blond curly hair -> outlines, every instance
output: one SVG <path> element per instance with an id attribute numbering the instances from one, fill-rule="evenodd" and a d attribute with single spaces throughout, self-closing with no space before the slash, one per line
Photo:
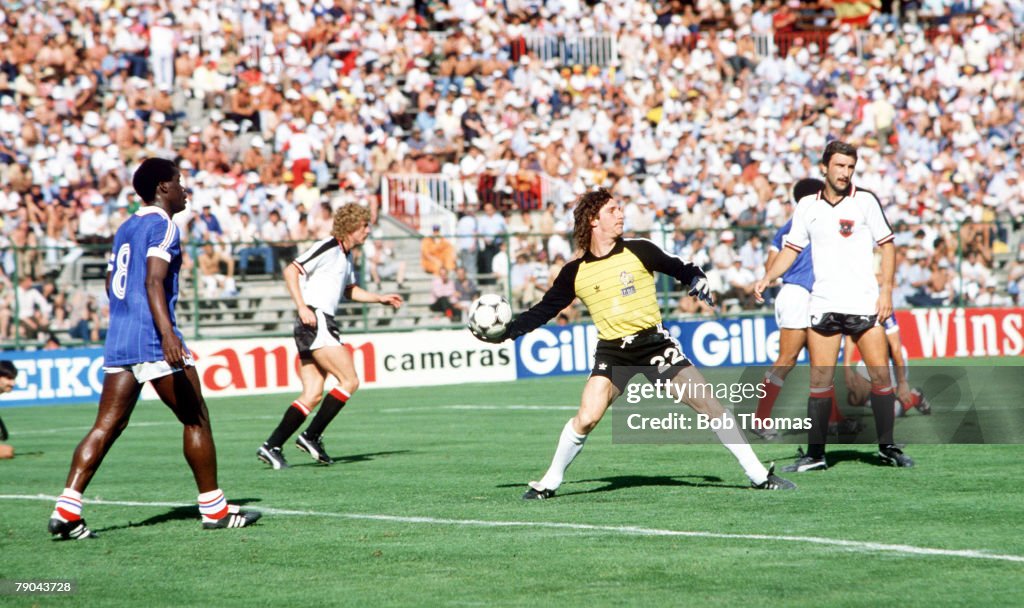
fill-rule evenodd
<path id="1" fill-rule="evenodd" d="M 357 203 L 350 203 L 343 206 L 336 211 L 333 220 L 332 235 L 339 240 L 361 228 L 370 221 L 370 211 L 365 207 Z"/>

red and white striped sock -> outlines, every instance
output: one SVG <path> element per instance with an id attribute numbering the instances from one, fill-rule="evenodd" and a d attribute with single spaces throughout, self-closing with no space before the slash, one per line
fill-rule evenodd
<path id="1" fill-rule="evenodd" d="M 70 488 L 65 488 L 57 501 L 51 517 L 65 521 L 76 521 L 83 518 L 81 516 L 82 508 L 82 494 Z"/>
<path id="2" fill-rule="evenodd" d="M 228 515 L 229 511 L 226 498 L 220 488 L 212 491 L 200 494 L 198 497 L 199 508 L 203 522 L 214 522 Z"/>
<path id="3" fill-rule="evenodd" d="M 296 400 L 292 402 L 291 406 L 300 412 L 301 412 L 304 417 L 309 415 L 311 413 L 311 409 L 300 401 Z"/>

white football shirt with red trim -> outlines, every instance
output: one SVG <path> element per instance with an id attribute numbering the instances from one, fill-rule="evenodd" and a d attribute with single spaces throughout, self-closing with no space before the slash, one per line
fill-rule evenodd
<path id="1" fill-rule="evenodd" d="M 785 238 L 785 246 L 799 253 L 810 243 L 815 280 L 811 296 L 810 314 L 814 315 L 830 312 L 857 315 L 874 315 L 879 293 L 878 283 L 874 270 L 873 249 L 893 240 L 894 234 L 886 219 L 879 200 L 874 194 L 851 185 L 850 193 L 834 204 L 829 203 L 820 192 L 804 197 L 798 202 L 790 232 Z"/>

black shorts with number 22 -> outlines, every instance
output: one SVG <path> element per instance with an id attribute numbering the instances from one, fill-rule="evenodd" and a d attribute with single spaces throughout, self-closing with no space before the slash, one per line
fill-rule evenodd
<path id="1" fill-rule="evenodd" d="M 595 353 L 595 362 L 590 376 L 608 377 L 621 394 L 635 374 L 642 373 L 649 381 L 670 380 L 676 376 L 680 370 L 692 365 L 683 352 L 681 346 L 664 328 L 659 325 L 642 331 L 622 339 L 599 341 Z"/>

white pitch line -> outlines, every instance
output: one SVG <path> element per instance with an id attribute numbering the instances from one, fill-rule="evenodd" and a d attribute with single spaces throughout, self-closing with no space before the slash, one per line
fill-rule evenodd
<path id="1" fill-rule="evenodd" d="M 729 540 L 777 541 L 838 547 L 860 552 L 883 552 L 919 556 L 954 557 L 1020 563 L 1024 563 L 1024 556 L 1008 554 L 998 554 L 976 549 L 955 550 L 808 536 L 721 533 L 702 531 L 691 531 L 638 527 L 551 522 L 456 519 L 378 514 L 342 513 L 281 509 L 270 507 L 258 507 L 263 513 L 271 515 L 334 518 L 402 523 L 494 528 L 533 528 L 574 530 L 584 532 L 603 532 L 633 536 L 707 538 Z M 82 501 L 87 504 L 139 507 L 162 507 L 173 508 L 195 506 L 191 504 L 164 502 L 145 502 L 90 499 Z M 56 501 L 58 496 L 38 495 L 0 495 L 0 500 L 13 500 Z"/>
<path id="2" fill-rule="evenodd" d="M 470 410 L 493 411 L 509 410 L 524 411 L 548 411 L 552 410 L 563 411 L 574 411 L 578 410 L 578 406 L 554 405 L 523 405 L 519 404 L 505 405 L 470 405 L 453 405 L 429 406 L 394 408 L 382 408 L 378 411 L 386 413 L 407 412 L 417 411 L 424 412 L 442 410 L 452 410 L 463 411 Z"/>

